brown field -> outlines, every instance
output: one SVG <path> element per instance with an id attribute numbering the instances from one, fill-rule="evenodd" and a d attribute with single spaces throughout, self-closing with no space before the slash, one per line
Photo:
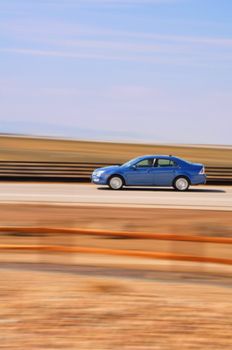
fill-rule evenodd
<path id="1" fill-rule="evenodd" d="M 183 279 L 177 279 L 170 282 L 152 277 L 131 278 L 127 277 L 106 277 L 102 271 L 99 277 L 88 274 L 84 276 L 76 272 L 41 271 L 37 266 L 31 271 L 25 267 L 20 270 L 20 266 L 2 267 L 0 269 L 0 292 L 1 298 L 0 321 L 0 349 L 25 350 L 49 349 L 90 350 L 113 350 L 184 349 L 231 350 L 232 334 L 231 336 L 232 317 L 231 288 L 219 282 L 214 284 L 201 282 L 201 284 Z"/>
<path id="2" fill-rule="evenodd" d="M 49 161 L 92 162 L 121 163 L 136 156 L 146 154 L 171 154 L 185 158 L 191 161 L 201 162 L 207 165 L 220 166 L 232 166 L 232 147 L 201 147 L 166 145 L 158 145 L 134 144 L 124 143 L 102 142 L 76 141 L 26 137 L 20 137 L 0 136 L 0 160 L 17 161 Z"/>

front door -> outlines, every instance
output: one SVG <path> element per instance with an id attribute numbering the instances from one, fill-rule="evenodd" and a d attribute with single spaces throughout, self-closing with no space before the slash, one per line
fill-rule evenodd
<path id="1" fill-rule="evenodd" d="M 154 185 L 154 165 L 153 167 L 154 159 L 152 158 L 148 158 L 141 161 L 140 161 L 129 168 L 125 175 L 127 185 L 150 186 Z"/>

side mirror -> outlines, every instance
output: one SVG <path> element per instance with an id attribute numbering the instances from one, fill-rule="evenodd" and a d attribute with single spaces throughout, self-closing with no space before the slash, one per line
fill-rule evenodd
<path id="1" fill-rule="evenodd" d="M 137 167 L 136 165 L 132 165 L 131 167 L 134 171 L 135 169 L 136 171 Z"/>

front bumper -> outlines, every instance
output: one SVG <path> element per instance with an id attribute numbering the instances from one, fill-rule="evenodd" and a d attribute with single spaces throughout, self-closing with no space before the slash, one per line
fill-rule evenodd
<path id="1" fill-rule="evenodd" d="M 103 176 L 99 176 L 93 175 L 91 177 L 91 182 L 95 184 L 97 184 L 106 185 L 107 183 L 107 178 Z"/>

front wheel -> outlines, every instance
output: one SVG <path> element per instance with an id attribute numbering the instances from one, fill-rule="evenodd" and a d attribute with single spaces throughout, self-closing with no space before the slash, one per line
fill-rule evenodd
<path id="1" fill-rule="evenodd" d="M 188 190 L 190 184 L 187 178 L 183 177 L 178 177 L 180 178 L 175 179 L 173 186 L 176 190 L 180 191 L 184 191 Z"/>
<path id="2" fill-rule="evenodd" d="M 121 177 L 117 176 L 112 176 L 114 177 L 111 177 L 108 183 L 109 187 L 114 190 L 120 190 L 123 186 L 123 181 Z"/>

